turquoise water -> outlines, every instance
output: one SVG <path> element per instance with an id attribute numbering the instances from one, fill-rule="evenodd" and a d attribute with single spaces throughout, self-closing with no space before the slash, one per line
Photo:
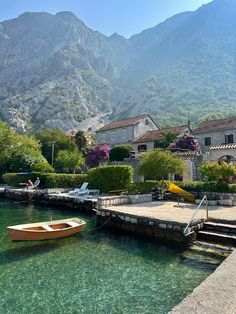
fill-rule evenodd
<path id="1" fill-rule="evenodd" d="M 212 272 L 215 267 L 203 262 L 199 263 L 183 257 L 186 249 L 123 235 L 116 235 L 99 230 L 95 232 L 95 222 L 93 218 L 65 210 L 58 210 L 20 203 L 0 200 L 0 236 L 4 235 L 6 226 L 23 223 L 42 221 L 78 216 L 87 221 L 86 230 L 82 233 L 73 237 L 57 240 L 38 242 L 11 242 L 6 235 L 0 243 L 0 314 L 11 313 L 41 313 L 74 313 L 131 313 L 166 313 L 177 304 Z"/>

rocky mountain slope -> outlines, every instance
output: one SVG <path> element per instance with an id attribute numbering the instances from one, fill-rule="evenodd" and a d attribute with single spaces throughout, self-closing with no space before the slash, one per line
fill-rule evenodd
<path id="1" fill-rule="evenodd" d="M 95 129 L 106 120 L 121 118 L 143 112 L 152 114 L 162 125 L 186 122 L 188 115 L 194 122 L 209 115 L 222 116 L 231 114 L 236 115 L 236 66 L 236 0 L 216 0 L 194 11 L 179 14 L 156 26 L 128 39 L 117 34 L 107 37 L 90 29 L 71 12 L 63 12 L 53 15 L 46 13 L 25 13 L 15 19 L 0 23 L 0 118 L 22 131 L 33 129 L 60 127 L 65 130 L 73 128 L 86 129 L 91 128 Z"/>

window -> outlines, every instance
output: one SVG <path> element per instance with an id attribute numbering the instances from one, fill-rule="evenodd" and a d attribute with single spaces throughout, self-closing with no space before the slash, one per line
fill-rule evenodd
<path id="1" fill-rule="evenodd" d="M 138 152 L 146 152 L 147 150 L 147 145 L 138 145 Z"/>
<path id="2" fill-rule="evenodd" d="M 225 135 L 225 143 L 230 144 L 230 143 L 234 143 L 234 141 L 233 134 L 228 134 L 230 135 Z"/>
<path id="3" fill-rule="evenodd" d="M 205 146 L 211 146 L 211 137 L 205 137 Z"/>

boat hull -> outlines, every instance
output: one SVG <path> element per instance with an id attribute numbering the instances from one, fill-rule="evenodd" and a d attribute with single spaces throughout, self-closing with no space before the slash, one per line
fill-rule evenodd
<path id="1" fill-rule="evenodd" d="M 69 220 L 61 220 L 49 222 L 44 222 L 38 223 L 13 226 L 8 227 L 7 230 L 9 236 L 12 241 L 35 241 L 55 239 L 67 237 L 77 234 L 83 230 L 86 223 L 81 220 L 71 219 Z"/>

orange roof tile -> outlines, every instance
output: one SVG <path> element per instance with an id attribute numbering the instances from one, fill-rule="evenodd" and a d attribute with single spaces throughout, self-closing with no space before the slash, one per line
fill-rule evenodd
<path id="1" fill-rule="evenodd" d="M 95 132 L 99 132 L 114 129 L 123 127 L 128 126 L 135 124 L 141 120 L 145 118 L 152 118 L 147 114 L 143 114 L 145 115 L 140 115 L 138 116 L 125 119 L 116 121 L 114 121 L 102 127 Z"/>
<path id="2" fill-rule="evenodd" d="M 159 130 L 149 131 L 145 133 L 145 134 L 135 141 L 135 143 L 146 142 L 157 140 L 160 140 L 164 138 L 163 134 L 168 133 L 168 132 L 175 133 L 178 135 L 188 129 L 188 125 L 180 125 L 182 126 L 177 126 L 173 127 L 165 128 Z"/>

